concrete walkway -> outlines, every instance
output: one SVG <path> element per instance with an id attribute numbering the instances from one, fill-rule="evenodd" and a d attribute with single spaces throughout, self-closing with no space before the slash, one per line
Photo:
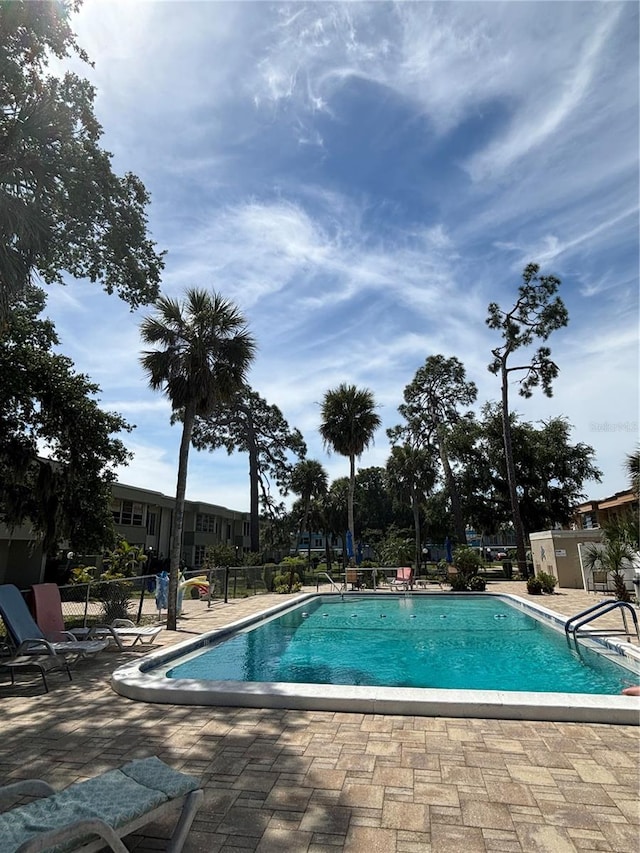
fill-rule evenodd
<path id="1" fill-rule="evenodd" d="M 201 778 L 206 795 L 184 853 L 231 851 L 334 853 L 341 850 L 368 853 L 444 853 L 610 851 L 637 853 L 640 843 L 640 730 L 636 727 L 565 723 L 381 716 L 341 713 L 151 705 L 126 700 L 111 691 L 108 678 L 115 667 L 149 649 L 137 647 L 124 653 L 113 649 L 77 666 L 72 683 L 56 673 L 49 677 L 51 692 L 44 696 L 37 679 L 24 674 L 14 689 L 5 674 L 0 683 L 0 776 L 5 782 L 38 776 L 59 787 L 115 767 L 131 758 L 154 755 Z M 169 645 L 185 637 L 230 622 L 283 599 L 279 596 L 259 596 L 207 608 L 203 602 L 187 601 L 178 633 L 162 632 L 159 642 Z M 543 605 L 569 616 L 599 599 L 582 591 L 564 590 L 542 600 Z M 167 825 L 158 824 L 127 840 L 132 851 L 158 851 L 169 834 Z M 524 584 L 492 583 L 491 588 L 523 594 Z"/>

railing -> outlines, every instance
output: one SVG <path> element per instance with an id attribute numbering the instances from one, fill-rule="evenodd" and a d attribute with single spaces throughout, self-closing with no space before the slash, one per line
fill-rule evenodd
<path id="1" fill-rule="evenodd" d="M 576 640 L 576 632 L 582 627 L 603 615 L 616 609 L 620 609 L 624 628 L 623 632 L 604 629 L 590 632 L 592 633 L 607 634 L 611 635 L 616 634 L 624 634 L 630 637 L 632 633 L 629 629 L 625 610 L 630 610 L 635 627 L 635 633 L 640 643 L 640 628 L 637 615 L 634 608 L 629 602 L 621 601 L 602 601 L 580 612 L 567 620 L 564 627 L 568 637 L 571 633 Z"/>
<path id="2" fill-rule="evenodd" d="M 332 578 L 327 572 L 317 572 L 316 575 L 316 590 L 319 591 L 319 579 L 321 576 L 327 579 L 331 586 L 333 588 L 339 593 L 343 593 L 345 589 L 345 586 L 338 586 Z"/>

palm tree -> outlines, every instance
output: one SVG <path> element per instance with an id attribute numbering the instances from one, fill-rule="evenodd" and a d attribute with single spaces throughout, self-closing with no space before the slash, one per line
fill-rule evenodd
<path id="1" fill-rule="evenodd" d="M 431 493 L 437 478 L 437 473 L 434 457 L 434 452 L 426 448 L 415 448 L 406 443 L 400 446 L 393 446 L 387 464 L 387 475 L 391 486 L 402 500 L 408 500 L 411 506 L 414 521 L 415 543 L 415 571 L 417 576 L 419 572 L 422 550 L 420 520 L 420 509 L 426 496 Z"/>
<path id="2" fill-rule="evenodd" d="M 372 442 L 374 434 L 381 424 L 381 420 L 375 411 L 375 403 L 372 391 L 343 383 L 337 389 L 327 391 L 323 399 L 322 406 L 320 431 L 325 447 L 350 458 L 350 472 L 348 502 L 348 531 L 354 538 L 354 513 L 355 461 Z"/>
<path id="3" fill-rule="evenodd" d="M 629 477 L 632 490 L 636 496 L 640 496 L 640 446 L 638 446 L 635 451 L 627 455 L 625 461 L 625 466 L 626 472 Z"/>
<path id="4" fill-rule="evenodd" d="M 141 325 L 142 341 L 157 348 L 142 353 L 141 363 L 148 376 L 151 389 L 163 391 L 171 402 L 174 417 L 182 421 L 183 425 L 179 456 L 175 509 L 172 520 L 168 611 L 167 626 L 169 630 L 176 630 L 178 576 L 181 550 L 188 456 L 196 416 L 206 417 L 218 403 L 231 399 L 243 382 L 256 348 L 255 340 L 247 331 L 244 317 L 235 305 L 216 293 L 194 288 L 187 290 L 184 302 L 161 296 L 155 304 L 155 314 L 144 319 Z"/>
<path id="5" fill-rule="evenodd" d="M 310 506 L 313 499 L 325 494 L 328 486 L 327 474 L 321 463 L 315 460 L 309 460 L 305 459 L 297 463 L 292 470 L 290 485 L 291 491 L 300 496 L 303 506 L 303 529 L 307 530 L 309 539 L 308 550 L 308 565 L 311 561 L 311 532 L 309 525 Z"/>

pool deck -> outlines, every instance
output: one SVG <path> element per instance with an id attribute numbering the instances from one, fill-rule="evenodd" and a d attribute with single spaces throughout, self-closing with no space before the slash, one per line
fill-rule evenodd
<path id="1" fill-rule="evenodd" d="M 108 685 L 112 670 L 150 650 L 139 645 L 128 651 L 112 649 L 76 666 L 73 683 L 58 674 L 49 675 L 50 693 L 45 695 L 37 678 L 21 674 L 13 689 L 6 674 L 0 679 L 0 773 L 5 782 L 38 776 L 59 787 L 118 766 L 130 758 L 154 755 L 202 779 L 205 797 L 183 853 L 216 853 L 220 851 L 327 853 L 358 850 L 367 853 L 479 853 L 504 851 L 560 853 L 591 850 L 637 853 L 640 843 L 640 728 L 619 725 L 379 715 L 349 713 L 158 705 L 135 702 L 117 695 Z M 185 601 L 185 614 L 176 633 L 163 631 L 155 648 L 228 624 L 282 600 L 282 596 L 259 596 L 206 608 L 203 602 Z M 559 590 L 555 596 L 529 598 L 568 617 L 600 599 L 583 591 Z M 158 851 L 168 836 L 168 824 L 153 825 L 127 840 L 131 851 Z M 528 598 L 521 583 L 491 583 L 490 591 L 511 592 Z M 603 619 L 619 625 L 620 616 Z"/>

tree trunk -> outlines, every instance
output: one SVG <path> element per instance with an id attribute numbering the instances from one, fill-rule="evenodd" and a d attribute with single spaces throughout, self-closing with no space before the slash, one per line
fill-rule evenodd
<path id="1" fill-rule="evenodd" d="M 253 440 L 248 441 L 249 453 L 250 483 L 250 550 L 255 553 L 259 552 L 260 548 L 259 535 L 259 483 L 258 472 L 257 449 Z"/>
<path id="2" fill-rule="evenodd" d="M 354 511 L 355 472 L 355 457 L 352 453 L 350 456 L 350 473 L 348 497 L 348 528 L 351 533 L 352 548 L 355 547 Z"/>
<path id="3" fill-rule="evenodd" d="M 449 494 L 454 522 L 456 537 L 458 545 L 467 545 L 466 528 L 463 516 L 456 482 L 449 463 L 446 446 L 446 437 L 443 425 L 439 425 L 437 430 L 439 453 L 443 468 L 447 490 Z"/>
<path id="4" fill-rule="evenodd" d="M 175 506 L 172 522 L 169 579 L 167 616 L 167 629 L 173 631 L 177 629 L 177 604 L 178 582 L 182 541 L 184 509 L 189 451 L 195 418 L 194 406 L 188 405 L 184 412 L 183 429 L 180 447 Z"/>
<path id="5" fill-rule="evenodd" d="M 514 465 L 508 398 L 508 372 L 503 362 L 501 371 L 502 385 L 502 411 L 503 437 L 507 477 L 516 543 L 518 570 L 522 578 L 526 573 L 526 559 L 524 533 L 521 517 L 516 484 L 515 463 Z"/>
<path id="6" fill-rule="evenodd" d="M 415 578 L 419 574 L 421 557 L 421 543 L 420 520 L 420 512 L 419 499 L 416 488 L 412 492 L 412 500 L 411 498 L 414 522 L 415 538 Z"/>

